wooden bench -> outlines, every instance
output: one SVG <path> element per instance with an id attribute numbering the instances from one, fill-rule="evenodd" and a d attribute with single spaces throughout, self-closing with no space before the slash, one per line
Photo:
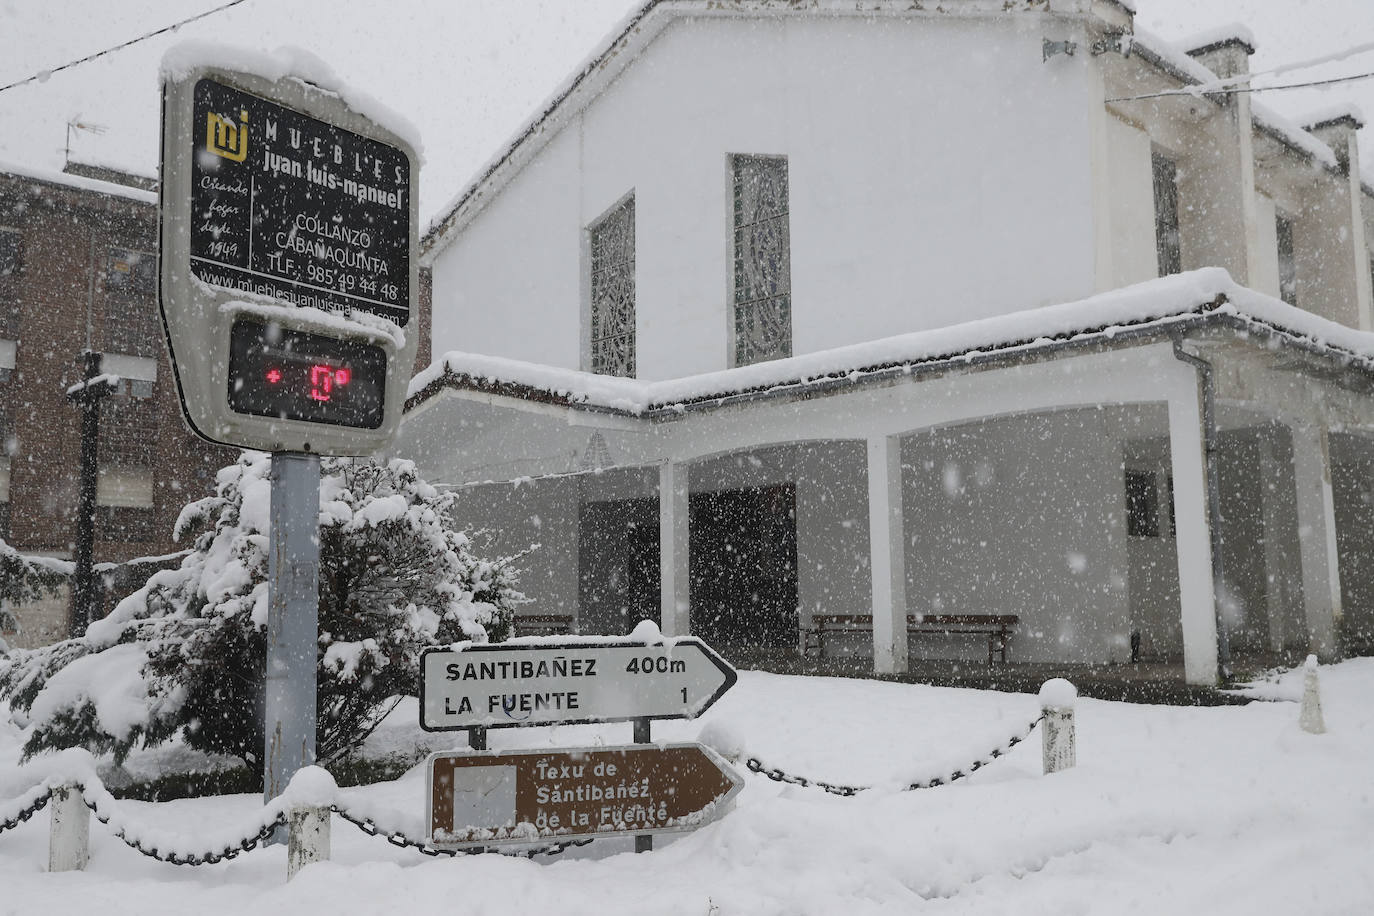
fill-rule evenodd
<path id="1" fill-rule="evenodd" d="M 909 636 L 922 634 L 951 635 L 973 634 L 988 636 L 988 664 L 992 665 L 997 657 L 1005 665 L 1008 639 L 1020 618 L 1016 615 L 932 614 L 918 619 L 914 614 L 907 617 L 907 629 Z M 855 633 L 872 634 L 872 619 L 870 615 L 840 615 L 814 614 L 810 626 L 801 628 L 799 649 L 803 657 L 823 655 L 825 641 L 828 636 Z"/>
<path id="2" fill-rule="evenodd" d="M 538 636 L 565 635 L 573 632 L 573 616 L 562 614 L 516 614 L 513 619 L 513 629 L 516 636 Z"/>

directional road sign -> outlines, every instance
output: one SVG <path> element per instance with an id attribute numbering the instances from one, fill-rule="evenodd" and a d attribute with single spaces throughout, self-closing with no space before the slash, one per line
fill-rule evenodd
<path id="1" fill-rule="evenodd" d="M 649 719 L 696 718 L 738 680 L 734 668 L 699 639 L 685 636 L 656 643 L 610 638 L 553 644 L 500 644 L 426 650 L 422 660 L 421 725 L 425 730 L 440 731 L 482 727 L 503 727 Z"/>
<path id="2" fill-rule="evenodd" d="M 741 777 L 715 751 L 695 743 L 574 748 L 543 751 L 441 753 L 430 756 L 427 820 L 431 842 L 437 847 L 478 846 L 690 831 L 719 817 L 743 785 Z"/>
<path id="3" fill-rule="evenodd" d="M 267 450 L 362 456 L 388 444 L 398 426 L 417 341 L 412 321 L 418 309 L 416 153 L 403 138 L 354 110 L 338 95 L 295 76 L 276 79 L 211 66 L 169 69 L 165 80 L 160 225 L 161 241 L 160 302 L 184 417 L 193 431 L 214 442 Z"/>

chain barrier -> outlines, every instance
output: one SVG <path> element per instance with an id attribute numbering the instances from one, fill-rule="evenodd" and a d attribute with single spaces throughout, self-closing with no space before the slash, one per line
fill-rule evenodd
<path id="1" fill-rule="evenodd" d="M 14 828 L 27 821 L 44 808 L 50 802 L 53 792 L 52 788 L 44 788 L 31 803 L 20 808 L 15 816 L 0 819 L 0 833 Z"/>
<path id="2" fill-rule="evenodd" d="M 412 839 L 400 831 L 384 829 L 369 817 L 355 815 L 339 804 L 332 804 L 329 809 L 370 836 L 381 836 L 394 846 L 414 849 L 427 856 L 452 857 L 492 852 L 513 857 L 557 856 L 570 848 L 590 844 L 591 839 L 556 842 L 530 849 L 508 851 L 484 847 L 450 849 L 437 847 L 427 841 Z M 288 821 L 284 812 L 277 812 L 273 818 L 264 822 L 259 831 L 227 844 L 220 849 L 194 853 L 161 850 L 136 836 L 130 837 L 122 825 L 112 826 L 115 837 L 145 856 L 176 865 L 212 864 L 234 858 L 265 843 Z M 1003 756 L 1026 739 L 1046 719 L 1044 713 L 1028 724 L 1023 733 L 1011 736 L 1005 743 L 963 769 L 953 771 L 947 776 L 908 783 L 901 791 L 939 787 L 966 777 Z M 745 759 L 746 769 L 780 783 L 817 788 L 842 797 L 851 797 L 874 787 L 843 785 L 802 777 L 768 765 L 757 756 Z M 0 834 L 27 821 L 49 804 L 55 790 L 45 786 L 14 815 L 0 820 Z M 72 785 L 81 790 L 83 801 L 97 820 L 109 827 L 113 818 L 113 812 L 104 811 L 97 795 L 109 796 L 102 784 L 100 793 L 88 791 L 84 783 L 75 780 Z"/>
<path id="3" fill-rule="evenodd" d="M 943 786 L 966 777 L 1003 756 L 1029 737 L 1036 727 L 1046 719 L 1043 713 L 1028 724 L 1023 733 L 1011 736 L 1005 743 L 963 769 L 955 770 L 946 777 L 936 777 L 929 780 L 912 782 L 902 787 L 901 792 Z M 871 790 L 873 786 L 857 786 L 841 785 L 790 774 L 780 768 L 767 766 L 760 758 L 750 756 L 746 759 L 745 766 L 752 772 L 761 774 L 774 781 L 797 786 L 819 788 L 829 793 L 845 797 L 851 797 L 861 792 Z"/>
<path id="4" fill-rule="evenodd" d="M 586 845 L 592 842 L 591 838 L 548 844 L 537 848 L 514 851 L 506 851 L 494 848 L 481 847 L 462 849 L 451 849 L 435 847 L 430 843 L 409 838 L 402 831 L 391 831 L 380 828 L 371 818 L 354 815 L 338 804 L 330 806 L 332 811 L 370 836 L 381 836 L 393 845 L 404 848 L 413 848 L 425 855 L 435 857 L 469 855 L 491 852 L 513 857 L 533 858 L 540 855 L 552 856 L 560 854 L 572 847 Z"/>
<path id="5" fill-rule="evenodd" d="M 97 820 L 111 829 L 116 838 L 143 855 L 171 864 L 192 866 L 216 863 L 231 859 L 266 843 L 287 820 L 285 813 L 279 812 L 257 832 L 225 845 L 221 849 L 189 853 L 162 850 L 138 837 L 129 835 L 123 825 L 111 825 L 114 813 L 103 809 L 96 792 L 89 791 L 83 782 L 73 781 L 72 787 L 80 790 L 83 802 Z M 425 841 L 412 839 L 400 831 L 386 830 L 367 817 L 356 816 L 336 803 L 329 809 L 370 836 L 381 836 L 394 846 L 414 849 L 425 855 L 439 857 L 495 852 L 508 856 L 529 858 L 558 855 L 572 847 L 587 845 L 593 841 L 589 839 L 553 843 L 535 848 L 512 851 L 484 848 L 452 849 L 438 848 Z M 0 820 L 0 834 L 29 820 L 49 804 L 55 791 L 52 787 L 44 787 L 31 802 L 21 808 L 12 816 Z"/>

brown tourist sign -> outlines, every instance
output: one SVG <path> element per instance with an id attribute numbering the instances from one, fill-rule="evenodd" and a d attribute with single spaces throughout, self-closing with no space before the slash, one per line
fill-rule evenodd
<path id="1" fill-rule="evenodd" d="M 435 847 L 481 846 L 679 832 L 694 829 L 719 817 L 743 785 L 741 777 L 714 751 L 695 742 L 529 751 L 438 753 L 429 758 L 428 832 Z"/>

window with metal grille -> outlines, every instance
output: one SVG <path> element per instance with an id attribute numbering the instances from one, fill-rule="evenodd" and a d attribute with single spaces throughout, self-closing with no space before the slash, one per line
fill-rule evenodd
<path id="1" fill-rule="evenodd" d="M 636 376 L 635 335 L 635 214 L 634 197 L 630 196 L 590 227 L 590 368 L 593 373 L 630 377 Z"/>
<path id="2" fill-rule="evenodd" d="M 1182 269 L 1177 178 L 1177 167 L 1175 161 L 1155 151 L 1152 156 L 1153 191 L 1155 218 L 1158 271 L 1160 277 L 1179 273 Z"/>
<path id="3" fill-rule="evenodd" d="M 1280 213 L 1276 215 L 1276 229 L 1280 298 L 1291 305 L 1297 306 L 1297 273 L 1294 249 L 1293 220 Z"/>
<path id="4" fill-rule="evenodd" d="M 738 366 L 792 355 L 788 165 L 785 157 L 735 155 L 730 158 L 733 198 L 734 363 Z"/>

